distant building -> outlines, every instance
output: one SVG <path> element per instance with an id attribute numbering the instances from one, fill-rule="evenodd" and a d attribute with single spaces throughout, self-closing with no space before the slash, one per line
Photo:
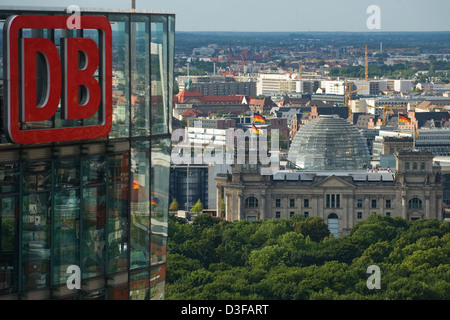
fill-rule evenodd
<path id="1" fill-rule="evenodd" d="M 179 76 L 177 79 L 180 91 L 184 90 L 189 79 L 192 81 L 192 87 L 202 94 L 204 96 L 216 96 L 241 95 L 256 96 L 256 83 L 251 77 L 241 77 L 243 78 L 235 77 L 211 76 Z"/>
<path id="2" fill-rule="evenodd" d="M 174 117 L 180 120 L 186 117 L 195 117 L 201 114 L 203 116 L 207 116 L 212 113 L 222 113 L 227 114 L 229 113 L 236 116 L 250 110 L 249 106 L 250 98 L 251 97 L 243 95 L 225 96 L 205 96 L 194 88 L 189 87 L 184 89 L 177 94 L 173 96 L 174 103 L 173 114 Z M 194 112 L 188 110 L 195 110 Z M 184 113 L 190 111 L 186 114 Z"/>
<path id="3" fill-rule="evenodd" d="M 406 93 L 411 92 L 411 91 L 413 88 L 413 82 L 410 80 L 394 80 L 394 91 L 402 93 Z"/>
<path id="4" fill-rule="evenodd" d="M 189 165 L 172 165 L 170 171 L 170 197 L 169 201 L 176 199 L 179 205 L 179 210 L 184 210 L 188 211 L 195 205 L 198 200 L 200 200 L 205 208 L 209 208 L 208 187 L 208 172 L 209 168 L 208 165 L 200 164 L 193 164 Z"/>
<path id="5" fill-rule="evenodd" d="M 311 93 L 316 91 L 318 86 L 318 81 L 308 80 L 300 80 L 299 75 L 287 73 L 285 74 L 259 74 L 257 81 L 257 95 L 261 95 L 270 96 L 275 94 L 284 93 Z"/>

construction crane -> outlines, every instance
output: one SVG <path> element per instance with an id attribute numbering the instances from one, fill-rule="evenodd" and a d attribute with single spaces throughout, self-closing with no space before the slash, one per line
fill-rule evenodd
<path id="1" fill-rule="evenodd" d="M 352 98 L 352 94 L 362 90 L 364 90 L 368 88 L 366 87 L 355 90 L 351 90 L 347 82 L 347 80 L 345 80 L 344 93 L 344 104 L 346 108 L 347 106 L 348 112 L 348 121 L 352 123 L 353 123 L 352 109 L 350 105 L 349 107 L 349 102 Z"/>
<path id="2" fill-rule="evenodd" d="M 392 109 L 406 109 L 409 107 L 406 105 L 401 104 L 403 105 L 396 104 L 398 105 L 383 105 L 381 106 L 382 112 L 382 125 L 385 126 L 386 126 L 387 116 L 387 110 Z M 367 108 L 381 109 L 377 106 L 367 106 Z"/>

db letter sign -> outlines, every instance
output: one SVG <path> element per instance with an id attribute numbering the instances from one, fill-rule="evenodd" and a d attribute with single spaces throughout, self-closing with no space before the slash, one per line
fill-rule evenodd
<path id="1" fill-rule="evenodd" d="M 4 27 L 5 43 L 5 93 L 4 123 L 5 133 L 12 143 L 22 144 L 92 139 L 108 136 L 112 123 L 112 35 L 110 23 L 107 18 L 99 16 L 80 16 L 80 28 L 98 31 L 98 44 L 89 37 L 77 38 L 61 37 L 59 52 L 56 45 L 48 38 L 24 37 L 24 30 L 45 29 L 68 29 L 67 16 L 15 15 L 8 18 Z M 42 126 L 42 121 L 53 120 L 57 117 L 62 120 L 78 120 L 92 118 L 95 114 L 95 119 L 85 126 L 83 121 L 74 121 L 77 126 L 60 126 L 52 125 Z M 44 79 L 42 83 L 38 83 L 38 67 L 42 70 L 39 79 Z M 41 89 L 39 97 L 37 88 L 38 84 Z"/>

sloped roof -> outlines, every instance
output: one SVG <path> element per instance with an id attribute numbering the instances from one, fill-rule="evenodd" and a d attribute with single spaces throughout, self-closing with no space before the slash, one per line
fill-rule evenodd
<path id="1" fill-rule="evenodd" d="M 174 101 L 179 103 L 183 103 L 189 98 L 195 97 L 198 98 L 202 99 L 204 96 L 196 89 L 195 88 L 191 91 L 190 91 L 185 88 L 177 94 L 175 95 L 174 100 Z"/>
<path id="2" fill-rule="evenodd" d="M 199 110 L 193 109 L 189 109 L 185 111 L 182 115 L 184 117 L 196 117 L 196 116 L 201 114 L 203 113 Z"/>

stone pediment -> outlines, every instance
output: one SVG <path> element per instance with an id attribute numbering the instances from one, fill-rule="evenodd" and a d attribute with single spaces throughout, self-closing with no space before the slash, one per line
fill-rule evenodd
<path id="1" fill-rule="evenodd" d="M 313 187 L 348 187 L 353 188 L 354 186 L 353 184 L 346 181 L 339 177 L 334 175 L 331 175 L 326 178 L 318 182 L 313 184 Z"/>

